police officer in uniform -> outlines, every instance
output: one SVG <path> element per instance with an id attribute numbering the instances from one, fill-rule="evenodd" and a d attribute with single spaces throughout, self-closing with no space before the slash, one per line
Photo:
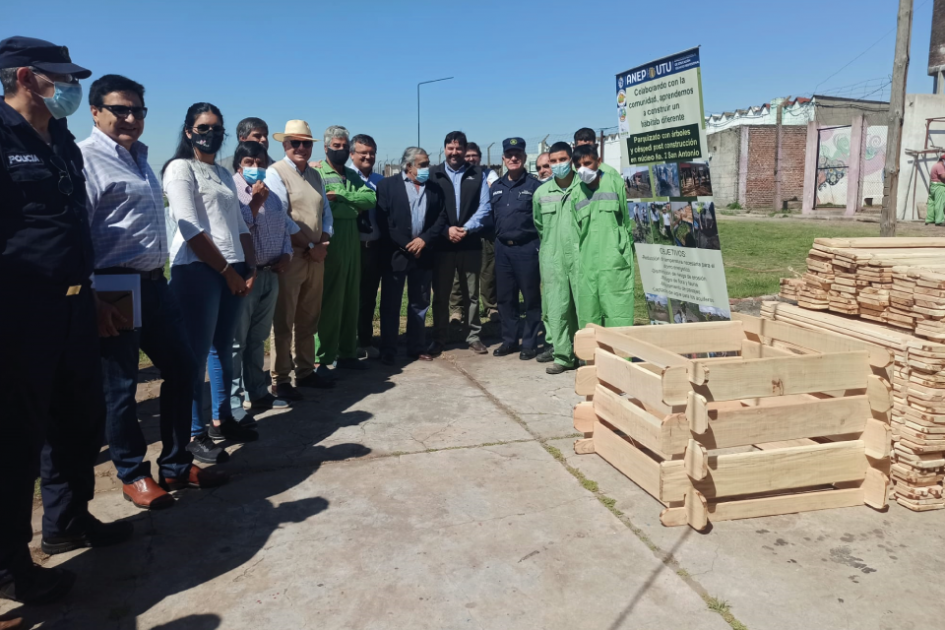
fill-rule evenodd
<path id="1" fill-rule="evenodd" d="M 502 343 L 492 354 L 501 357 L 521 349 L 519 357 L 522 361 L 536 358 L 539 331 L 541 327 L 541 301 L 539 259 L 539 240 L 533 217 L 533 195 L 542 183 L 536 177 L 526 172 L 526 143 L 522 138 L 514 137 L 503 140 L 503 160 L 508 172 L 491 185 L 490 193 L 495 229 L 495 267 L 498 307 L 501 323 Z M 519 293 L 523 296 L 525 307 L 525 324 L 521 326 L 519 303 Z"/>
<path id="2" fill-rule="evenodd" d="M 33 38 L 11 37 L 0 42 L 0 83 L 5 94 L 0 109 L 0 273 L 2 280 L 0 327 L 4 332 L 0 365 L 0 489 L 0 597 L 28 604 L 45 604 L 66 595 L 75 579 L 67 570 L 34 566 L 29 551 L 34 480 L 40 475 L 44 508 L 42 550 L 49 554 L 118 543 L 131 537 L 132 523 L 102 524 L 87 511 L 94 492 L 94 465 L 103 442 L 104 402 L 94 295 L 90 286 L 93 264 L 82 156 L 64 119 L 80 106 L 83 92 L 78 80 L 89 77 L 92 72 L 72 63 L 66 48 Z"/>

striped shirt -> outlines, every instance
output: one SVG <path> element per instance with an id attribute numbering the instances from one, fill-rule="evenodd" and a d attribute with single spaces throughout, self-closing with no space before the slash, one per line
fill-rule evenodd
<path id="1" fill-rule="evenodd" d="M 279 197 L 271 192 L 254 218 L 250 206 L 252 188 L 243 178 L 241 174 L 237 173 L 233 176 L 242 215 L 252 235 L 256 259 L 259 266 L 266 266 L 275 263 L 282 254 L 292 254 L 291 235 L 300 231 L 299 227 L 287 214 Z"/>
<path id="2" fill-rule="evenodd" d="M 134 142 L 131 153 L 97 128 L 93 128 L 91 136 L 78 144 L 83 154 L 88 202 L 88 209 L 94 252 L 95 269 L 122 267 L 143 271 L 163 268 L 168 257 L 168 247 L 163 199 L 160 183 L 147 161 L 148 149 L 142 142 Z"/>

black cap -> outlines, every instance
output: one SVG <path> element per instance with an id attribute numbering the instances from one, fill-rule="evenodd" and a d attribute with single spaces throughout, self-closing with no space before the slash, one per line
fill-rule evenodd
<path id="1" fill-rule="evenodd" d="M 523 138 L 516 137 L 504 139 L 502 144 L 503 148 L 503 153 L 511 149 L 516 149 L 520 150 L 524 152 L 526 148 L 526 144 Z"/>
<path id="2" fill-rule="evenodd" d="M 91 76 L 91 71 L 72 63 L 67 46 L 59 46 L 47 41 L 39 39 L 19 36 L 14 36 L 0 41 L 0 69 L 32 66 L 49 73 L 62 74 L 71 74 L 77 79 L 85 79 Z"/>

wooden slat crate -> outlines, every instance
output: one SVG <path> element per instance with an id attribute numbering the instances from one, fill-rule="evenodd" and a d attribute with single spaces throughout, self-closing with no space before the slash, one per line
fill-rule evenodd
<path id="1" fill-rule="evenodd" d="M 578 369 L 575 392 L 588 398 L 574 409 L 574 425 L 585 437 L 574 444 L 577 453 L 597 453 L 666 506 L 661 515 L 663 525 L 689 525 L 701 531 L 711 522 L 866 504 L 878 509 L 886 507 L 891 439 L 887 418 L 892 405 L 892 390 L 885 375 L 893 357 L 882 349 L 836 335 L 815 332 L 745 316 L 734 321 L 620 328 L 587 327 L 575 336 L 575 353 L 589 364 Z"/>

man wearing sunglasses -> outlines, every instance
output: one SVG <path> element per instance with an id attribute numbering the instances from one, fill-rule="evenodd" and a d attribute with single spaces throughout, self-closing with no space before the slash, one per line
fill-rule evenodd
<path id="1" fill-rule="evenodd" d="M 42 550 L 50 554 L 117 543 L 132 537 L 131 522 L 103 524 L 88 512 L 95 488 L 94 467 L 102 442 L 105 415 L 94 298 L 90 286 L 93 264 L 82 156 L 64 120 L 80 106 L 83 92 L 78 80 L 88 78 L 92 72 L 71 62 L 67 49 L 39 39 L 11 37 L 0 42 L 0 81 L 4 94 L 0 107 L 0 206 L 4 219 L 0 224 L 0 276 L 4 277 L 0 326 L 6 332 L 0 369 L 0 398 L 4 405 L 0 418 L 0 597 L 30 604 L 43 604 L 59 599 L 69 591 L 76 576 L 67 570 L 34 566 L 29 549 L 34 481 L 40 474 L 44 507 Z"/>
<path id="2" fill-rule="evenodd" d="M 97 296 L 102 371 L 106 403 L 106 433 L 110 455 L 122 483 L 124 497 L 139 508 L 156 509 L 173 506 L 174 499 L 163 487 L 186 481 L 187 486 L 210 487 L 226 481 L 221 473 L 193 466 L 193 456 L 186 448 L 190 440 L 192 389 L 197 362 L 189 346 L 178 304 L 168 289 L 163 269 L 169 257 L 161 185 L 148 163 L 148 147 L 139 141 L 145 126 L 144 86 L 125 77 L 110 74 L 95 80 L 90 87 L 89 103 L 95 126 L 90 137 L 78 144 L 83 153 L 96 276 L 139 275 L 141 327 L 136 329 L 111 302 L 117 297 L 104 293 Z M 138 379 L 139 350 L 143 350 L 159 370 L 163 381 L 160 394 L 161 452 L 156 462 L 160 484 L 152 477 L 150 463 L 145 460 L 148 444 L 137 421 L 136 394 Z"/>

